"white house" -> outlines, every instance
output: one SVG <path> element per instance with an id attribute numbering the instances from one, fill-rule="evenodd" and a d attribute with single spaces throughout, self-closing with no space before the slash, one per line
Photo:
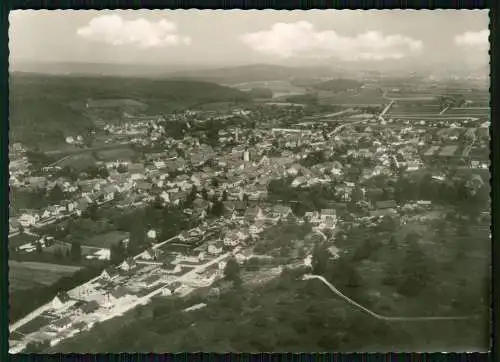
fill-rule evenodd
<path id="1" fill-rule="evenodd" d="M 22 214 L 19 218 L 18 220 L 20 224 L 24 227 L 28 227 L 31 226 L 36 225 L 40 218 L 39 216 L 35 214 L 36 215 L 26 214 Z"/>
<path id="2" fill-rule="evenodd" d="M 223 251 L 222 247 L 218 247 L 218 246 L 214 244 L 210 244 L 207 249 L 207 252 L 212 255 L 220 255 Z"/>
<path id="3" fill-rule="evenodd" d="M 147 232 L 147 237 L 151 239 L 155 240 L 157 236 L 157 234 L 155 230 L 152 229 Z"/>
<path id="4" fill-rule="evenodd" d="M 107 280 L 113 280 L 119 276 L 118 272 L 116 270 L 112 269 L 108 269 L 103 271 L 100 276 L 104 279 Z"/>
<path id="5" fill-rule="evenodd" d="M 129 258 L 128 259 L 122 262 L 119 266 L 120 269 L 126 271 L 128 271 L 136 267 L 137 265 L 134 260 L 135 259 Z"/>

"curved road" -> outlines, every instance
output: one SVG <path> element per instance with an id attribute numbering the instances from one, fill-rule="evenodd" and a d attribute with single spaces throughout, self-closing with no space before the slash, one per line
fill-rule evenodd
<path id="1" fill-rule="evenodd" d="M 323 277 L 318 275 L 307 274 L 301 279 L 306 280 L 317 279 L 324 283 L 327 287 L 340 297 L 350 304 L 365 312 L 375 318 L 380 320 L 391 321 L 434 321 L 457 320 L 465 320 L 474 319 L 478 316 L 450 316 L 446 317 L 442 316 L 430 317 L 401 317 L 383 316 L 363 306 L 346 296 L 342 293 L 334 286 Z"/>

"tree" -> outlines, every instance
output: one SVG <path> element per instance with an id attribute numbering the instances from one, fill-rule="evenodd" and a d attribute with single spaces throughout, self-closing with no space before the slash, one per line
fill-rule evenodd
<path id="1" fill-rule="evenodd" d="M 234 285 L 237 286 L 241 285 L 241 282 L 240 267 L 236 260 L 234 258 L 230 258 L 227 262 L 227 263 L 224 269 L 224 278 L 229 281 L 233 282 Z"/>
<path id="2" fill-rule="evenodd" d="M 87 210 L 86 214 L 88 214 L 88 217 L 93 221 L 97 221 L 98 219 L 98 205 L 94 203 L 93 203 L 91 204 L 90 204 Z"/>
<path id="3" fill-rule="evenodd" d="M 420 293 L 422 289 L 429 285 L 432 278 L 432 268 L 431 266 L 432 260 L 430 260 L 416 243 L 414 243 L 409 245 L 405 256 L 402 261 L 401 276 L 398 283 L 398 292 L 404 295 L 410 296 L 414 296 Z"/>
<path id="4" fill-rule="evenodd" d="M 312 265 L 313 273 L 316 274 L 321 275 L 325 273 L 329 267 L 329 253 L 327 247 L 325 243 L 317 243 L 313 249 L 312 258 Z"/>
<path id="5" fill-rule="evenodd" d="M 70 255 L 71 259 L 77 261 L 81 260 L 82 256 L 82 252 L 81 245 L 79 242 L 73 242 L 71 246 Z"/>
<path id="6" fill-rule="evenodd" d="M 153 209 L 162 209 L 163 207 L 163 199 L 159 196 L 157 195 L 153 201 L 152 205 Z"/>
<path id="7" fill-rule="evenodd" d="M 53 202 L 58 202 L 64 199 L 65 198 L 65 194 L 62 189 L 57 183 L 49 192 L 48 195 L 48 199 Z"/>
<path id="8" fill-rule="evenodd" d="M 220 201 L 216 200 L 218 201 L 215 201 L 210 211 L 213 216 L 219 217 L 223 215 L 224 213 L 224 204 Z"/>
<path id="9" fill-rule="evenodd" d="M 110 251 L 111 252 L 110 259 L 111 263 L 116 264 L 120 262 L 125 258 L 126 252 L 124 245 L 122 242 L 120 242 L 116 244 L 111 246 Z"/>
<path id="10" fill-rule="evenodd" d="M 201 192 L 201 197 L 202 195 L 203 200 L 208 200 L 208 190 L 207 192 L 206 188 L 203 188 Z"/>
<path id="11" fill-rule="evenodd" d="M 195 185 L 193 185 L 189 194 L 187 195 L 186 200 L 186 204 L 189 208 L 196 199 L 197 195 L 197 189 Z"/>
<path id="12" fill-rule="evenodd" d="M 146 228 L 142 217 L 139 217 L 137 221 L 133 223 L 130 229 L 129 244 L 129 248 L 132 250 L 137 250 L 141 248 L 144 244 L 146 240 Z"/>

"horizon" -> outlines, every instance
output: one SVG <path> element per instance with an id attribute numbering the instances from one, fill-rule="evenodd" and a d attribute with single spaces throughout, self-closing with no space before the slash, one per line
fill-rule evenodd
<path id="1" fill-rule="evenodd" d="M 446 64 L 458 69 L 481 69 L 489 64 L 488 12 L 481 10 L 460 11 L 456 10 L 414 11 L 407 10 L 367 12 L 345 11 L 293 11 L 289 12 L 269 11 L 209 11 L 187 10 L 165 11 L 140 11 L 129 12 L 120 10 L 64 12 L 17 10 L 9 14 L 10 65 L 13 70 L 29 65 L 43 73 L 43 67 L 61 65 L 156 67 L 191 69 L 207 69 L 261 65 L 270 65 L 292 67 L 311 67 L 320 66 L 346 68 L 386 69 L 409 68 L 418 72 L 430 67 Z M 432 32 L 433 24 L 443 30 L 439 33 Z"/>

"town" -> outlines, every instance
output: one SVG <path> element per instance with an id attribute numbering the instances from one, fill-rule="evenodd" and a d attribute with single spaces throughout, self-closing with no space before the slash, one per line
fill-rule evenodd
<path id="1" fill-rule="evenodd" d="M 406 228 L 412 230 L 428 224 L 438 225 L 445 239 L 445 223 L 474 223 L 476 236 L 489 239 L 489 96 L 486 90 L 454 88 L 431 81 L 423 82 L 420 89 L 384 85 L 372 79 L 351 93 L 378 95 L 380 105 L 343 104 L 334 114 L 331 110 L 308 112 L 304 104 L 283 101 L 263 102 L 216 111 L 195 109 L 169 114 L 131 116 L 125 113 L 120 122 L 100 122 L 86 134 L 66 135 L 64 151 L 42 153 L 17 142 L 10 145 L 11 214 L 9 239 L 11 291 L 29 289 L 30 280 L 36 280 L 44 265 L 61 265 L 61 275 L 39 282 L 48 286 L 61 278 L 69 280 L 61 290 L 19 311 L 11 323 L 10 352 L 45 351 L 110 319 L 115 318 L 159 298 L 181 298 L 204 291 L 210 295 L 223 293 L 230 285 L 245 283 L 261 284 L 293 269 L 308 270 L 316 267 L 315 254 L 320 244 L 332 260 L 342 259 L 344 254 L 368 252 L 352 241 L 357 230 L 370 234 L 369 230 Z M 84 106 L 89 112 L 109 105 L 88 99 Z M 71 281 L 71 273 L 92 270 L 87 280 Z M 17 207 L 19 198 L 29 199 L 34 208 Z M 192 309 L 203 308 L 207 303 L 196 303 Z"/>

